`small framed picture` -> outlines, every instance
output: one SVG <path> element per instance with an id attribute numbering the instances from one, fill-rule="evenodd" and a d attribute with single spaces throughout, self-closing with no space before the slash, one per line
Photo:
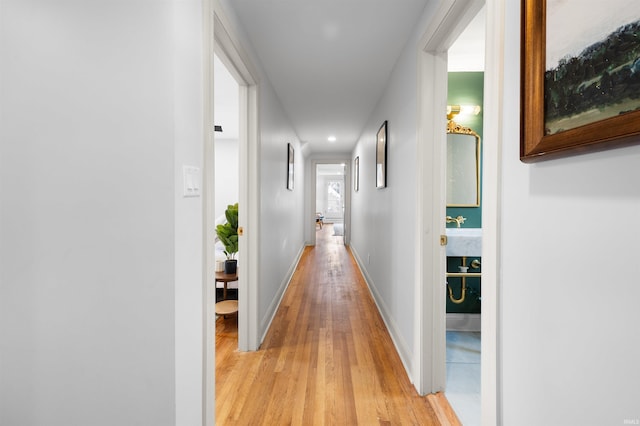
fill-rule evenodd
<path id="1" fill-rule="evenodd" d="M 287 163 L 287 190 L 294 190 L 294 149 L 291 143 L 288 144 Z"/>
<path id="2" fill-rule="evenodd" d="M 355 158 L 354 163 L 354 190 L 355 192 L 359 191 L 359 156 Z"/>
<path id="3" fill-rule="evenodd" d="M 387 121 L 385 120 L 381 126 L 377 133 L 376 148 L 376 189 L 385 188 L 387 185 L 387 163 Z"/>

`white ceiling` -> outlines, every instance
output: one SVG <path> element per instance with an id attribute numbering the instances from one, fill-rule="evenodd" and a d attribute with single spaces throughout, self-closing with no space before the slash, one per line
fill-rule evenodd
<path id="1" fill-rule="evenodd" d="M 426 4 L 431 0 L 333 0 L 312 1 L 298 0 L 236 0 L 230 3 L 235 10 L 303 146 L 308 146 L 307 152 L 350 152 L 363 132 L 367 120 L 379 99 L 396 62 Z M 220 109 L 216 106 L 216 124 L 223 124 Z M 328 141 L 330 135 L 338 139 L 333 143 Z M 224 137 L 229 136 L 225 127 Z"/>

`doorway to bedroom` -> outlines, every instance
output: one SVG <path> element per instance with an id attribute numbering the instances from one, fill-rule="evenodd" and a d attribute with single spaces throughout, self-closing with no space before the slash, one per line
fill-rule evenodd
<path id="1" fill-rule="evenodd" d="M 214 227 L 227 223 L 226 211 L 228 207 L 239 203 L 240 195 L 239 185 L 240 177 L 240 89 L 239 84 L 217 54 L 214 53 L 213 69 L 214 73 L 214 116 L 215 130 L 214 134 L 215 178 Z M 224 245 L 222 240 L 216 234 L 215 241 L 215 282 L 216 346 L 220 341 L 232 346 L 232 350 L 238 350 L 238 332 L 239 274 L 235 273 L 226 274 L 224 264 L 229 250 L 231 257 L 239 261 L 237 254 Z M 229 339 L 223 340 L 219 339 L 220 335 L 231 335 L 236 337 L 233 341 Z M 224 348 L 216 347 L 216 353 L 225 353 Z M 234 249 L 239 250 L 239 243 Z"/>

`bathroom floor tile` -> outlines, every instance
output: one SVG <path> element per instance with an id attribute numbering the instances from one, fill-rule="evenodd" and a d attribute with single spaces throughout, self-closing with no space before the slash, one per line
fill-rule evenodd
<path id="1" fill-rule="evenodd" d="M 446 373 L 447 375 L 447 392 L 451 392 L 473 394 L 479 395 L 481 387 L 480 380 L 480 364 L 447 363 Z"/>
<path id="2" fill-rule="evenodd" d="M 447 345 L 446 358 L 446 362 L 480 363 L 480 356 L 481 334 L 477 332 L 446 331 L 446 337 Z"/>
<path id="3" fill-rule="evenodd" d="M 461 421 L 466 426 L 480 425 L 480 391 L 481 387 L 480 376 L 480 351 L 481 333 L 475 332 L 446 331 L 447 340 L 446 365 L 447 382 L 445 394 L 449 402 Z"/>

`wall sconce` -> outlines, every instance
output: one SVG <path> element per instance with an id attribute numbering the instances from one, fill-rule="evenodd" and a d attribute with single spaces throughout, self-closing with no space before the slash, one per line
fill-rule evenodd
<path id="1" fill-rule="evenodd" d="M 478 115 L 482 108 L 478 105 L 447 105 L 447 119 L 450 120 L 455 116 L 459 114 L 466 115 Z"/>

